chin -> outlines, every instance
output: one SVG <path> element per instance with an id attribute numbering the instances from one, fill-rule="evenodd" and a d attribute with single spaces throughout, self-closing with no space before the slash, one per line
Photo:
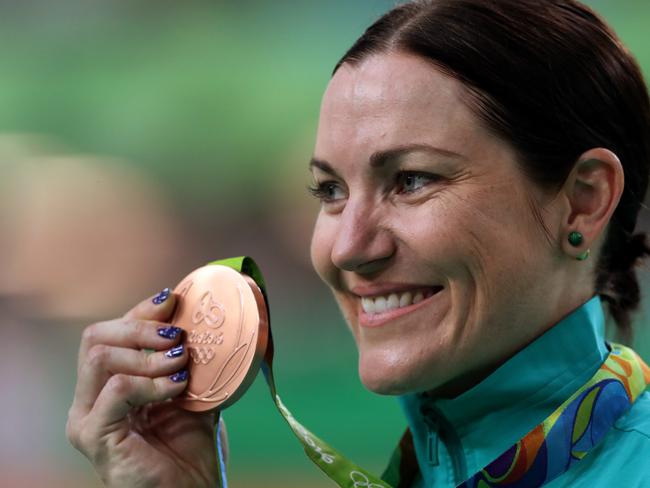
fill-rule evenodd
<path id="1" fill-rule="evenodd" d="M 361 381 L 365 388 L 372 392 L 382 395 L 391 395 L 395 396 L 417 391 L 417 381 L 412 373 L 410 374 L 405 368 L 394 365 L 379 364 L 373 361 L 365 361 L 360 356 L 359 367 L 359 376 Z"/>

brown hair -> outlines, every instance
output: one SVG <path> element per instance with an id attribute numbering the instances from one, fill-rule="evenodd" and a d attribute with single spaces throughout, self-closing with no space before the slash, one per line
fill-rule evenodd
<path id="1" fill-rule="evenodd" d="M 640 290 L 634 267 L 639 259 L 650 253 L 643 234 L 633 234 L 648 183 L 650 159 L 650 100 L 639 66 L 609 26 L 589 8 L 573 0 L 425 0 L 409 2 L 392 9 L 367 29 L 336 65 L 334 72 L 344 63 L 356 64 L 370 54 L 392 50 L 409 52 L 429 60 L 440 69 L 464 83 L 469 95 L 469 105 L 495 135 L 510 143 L 517 152 L 523 169 L 532 181 L 549 189 L 561 187 L 581 154 L 594 147 L 606 147 L 618 155 L 624 168 L 625 188 L 620 202 L 612 217 L 597 268 L 595 290 L 605 300 L 624 340 L 632 340 L 630 312 L 639 306 Z"/>

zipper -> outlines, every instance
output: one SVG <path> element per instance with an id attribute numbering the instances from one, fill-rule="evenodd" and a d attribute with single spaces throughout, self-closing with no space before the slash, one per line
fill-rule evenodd
<path id="1" fill-rule="evenodd" d="M 427 461 L 432 466 L 439 466 L 439 432 L 440 424 L 436 418 L 431 418 L 430 416 L 423 413 L 424 420 L 427 427 Z"/>
<path id="2" fill-rule="evenodd" d="M 438 432 L 429 430 L 428 434 L 427 445 L 427 458 L 430 465 L 435 466 L 439 466 L 439 458 L 438 454 L 439 444 L 438 446 L 439 439 Z"/>
<path id="3" fill-rule="evenodd" d="M 420 411 L 423 420 L 427 428 L 427 461 L 430 466 L 435 467 L 440 465 L 440 440 L 444 443 L 451 459 L 455 478 L 461 482 L 467 478 L 467 471 L 465 457 L 460 439 L 453 428 L 450 422 L 446 420 L 442 413 L 438 408 L 431 404 L 431 400 L 423 399 L 420 407 Z"/>

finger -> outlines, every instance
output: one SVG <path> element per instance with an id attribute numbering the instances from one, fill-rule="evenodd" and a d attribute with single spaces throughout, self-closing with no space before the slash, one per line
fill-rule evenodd
<path id="1" fill-rule="evenodd" d="M 125 314 L 122 318 L 90 325 L 84 330 L 79 351 L 79 357 L 78 364 L 80 368 L 83 363 L 88 350 L 96 344 L 104 344 L 125 347 L 137 347 L 152 348 L 157 350 L 167 347 L 160 339 L 155 337 L 152 332 L 138 322 L 143 321 L 164 323 L 171 320 L 176 303 L 176 298 L 169 288 L 165 288 L 161 292 L 142 301 Z M 169 331 L 166 338 L 174 340 L 178 334 Z M 154 340 L 153 345 L 141 344 L 138 340 L 148 340 Z M 128 325 L 129 329 L 125 330 L 124 325 Z M 164 328 L 160 324 L 157 329 Z M 155 347 L 157 342 L 160 347 Z"/>
<path id="2" fill-rule="evenodd" d="M 152 320 L 164 322 L 170 321 L 176 304 L 176 297 L 169 288 L 165 288 L 159 293 L 144 300 L 139 303 L 125 314 L 124 318 L 129 319 Z"/>
<path id="3" fill-rule="evenodd" d="M 188 355 L 183 345 L 173 347 L 164 352 L 149 353 L 140 350 L 102 345 L 94 345 L 88 353 L 85 363 L 80 369 L 75 393 L 74 402 L 82 415 L 88 413 L 92 408 L 99 394 L 111 376 L 118 374 L 122 374 L 134 376 L 144 376 L 152 378 L 169 375 L 181 369 L 187 361 Z"/>
<path id="4" fill-rule="evenodd" d="M 172 375 L 153 378 L 138 376 L 132 376 L 120 374 L 112 376 L 101 391 L 88 417 L 91 422 L 101 431 L 105 431 L 112 425 L 124 419 L 131 409 L 151 403 L 160 402 L 172 398 L 182 393 L 186 386 L 189 375 L 185 369 Z"/>
<path id="5" fill-rule="evenodd" d="M 85 365 L 88 353 L 94 346 L 101 345 L 138 349 L 164 350 L 176 344 L 181 338 L 182 330 L 167 323 L 146 320 L 128 319 L 122 318 L 90 325 L 83 331 L 79 352 L 78 368 L 80 369 Z"/>

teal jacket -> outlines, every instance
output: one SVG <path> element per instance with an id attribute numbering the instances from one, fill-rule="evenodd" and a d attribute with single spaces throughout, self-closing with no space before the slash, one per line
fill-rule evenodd
<path id="1" fill-rule="evenodd" d="M 493 461 L 541 422 L 595 374 L 609 353 L 604 334 L 604 317 L 600 298 L 596 295 L 510 359 L 479 384 L 456 398 L 432 400 L 416 393 L 399 397 L 411 431 L 420 474 L 412 487 L 455 487 Z M 567 471 L 544 487 L 626 487 L 650 487 L 650 393 L 646 390 L 617 422 L 600 443 Z"/>

